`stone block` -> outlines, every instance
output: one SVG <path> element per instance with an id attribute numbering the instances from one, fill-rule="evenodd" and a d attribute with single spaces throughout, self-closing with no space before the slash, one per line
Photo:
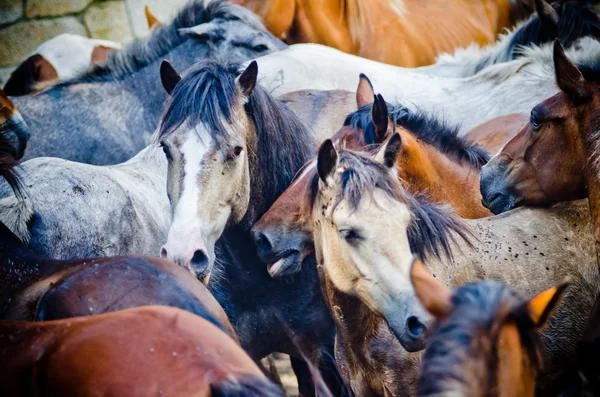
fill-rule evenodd
<path id="1" fill-rule="evenodd" d="M 100 39 L 109 40 L 122 43 L 126 43 L 132 41 L 133 37 L 130 26 L 125 4 L 123 1 L 107 1 L 92 5 L 86 11 L 84 15 L 84 22 L 90 33 L 91 37 Z"/>
<path id="2" fill-rule="evenodd" d="M 62 15 L 78 13 L 84 10 L 94 0 L 26 0 L 25 14 L 27 18 L 57 16 L 62 16 Z"/>
<path id="3" fill-rule="evenodd" d="M 12 72 L 15 68 L 16 67 L 0 67 L 0 87 L 4 87 Z"/>
<path id="4" fill-rule="evenodd" d="M 23 16 L 23 0 L 0 0 L 0 25 L 8 24 L 15 21 L 19 19 Z"/>
<path id="5" fill-rule="evenodd" d="M 136 37 L 140 38 L 148 36 L 149 31 L 144 10 L 145 5 L 148 5 L 151 11 L 162 23 L 168 23 L 189 0 L 172 0 L 168 1 L 160 0 L 126 0 L 127 8 L 133 24 L 133 31 Z"/>
<path id="6" fill-rule="evenodd" d="M 24 59 L 42 43 L 57 35 L 64 33 L 70 33 L 87 36 L 86 28 L 73 17 L 64 17 L 51 20 L 41 20 L 20 22 L 6 27 L 0 30 L 0 37 L 6 38 L 0 41 L 0 66 L 8 66 L 20 64 Z"/>

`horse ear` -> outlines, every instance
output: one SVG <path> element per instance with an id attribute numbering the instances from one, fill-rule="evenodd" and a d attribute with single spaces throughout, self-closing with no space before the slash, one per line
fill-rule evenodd
<path id="1" fill-rule="evenodd" d="M 357 108 L 360 108 L 373 102 L 372 100 L 374 96 L 374 90 L 371 82 L 366 75 L 361 73 L 359 77 L 359 83 L 357 88 L 356 95 Z"/>
<path id="2" fill-rule="evenodd" d="M 410 276 L 412 284 L 415 290 L 416 295 L 420 302 L 427 311 L 435 317 L 439 319 L 447 316 L 453 307 L 450 290 L 438 280 L 431 275 L 419 259 L 415 259 L 411 268 Z"/>
<path id="3" fill-rule="evenodd" d="M 535 5 L 536 11 L 543 27 L 550 31 L 555 38 L 558 34 L 558 30 L 559 16 L 556 10 L 549 4 L 544 0 L 535 0 Z"/>
<path id="4" fill-rule="evenodd" d="M 327 138 L 323 143 L 319 149 L 317 159 L 317 170 L 320 178 L 323 182 L 327 183 L 327 179 L 332 175 L 337 165 L 337 161 L 338 157 L 335 149 L 331 140 Z"/>
<path id="5" fill-rule="evenodd" d="M 401 150 L 401 137 L 399 133 L 394 133 L 385 145 L 383 152 L 383 156 L 380 158 L 378 157 L 383 165 L 390 169 L 394 167 Z"/>
<path id="6" fill-rule="evenodd" d="M 376 139 L 376 143 L 381 143 L 386 139 L 388 128 L 388 110 L 387 105 L 384 99 L 380 93 L 374 99 L 372 110 L 372 120 L 373 120 Z"/>
<path id="7" fill-rule="evenodd" d="M 581 103 L 589 101 L 591 97 L 591 92 L 584 77 L 577 67 L 566 55 L 563 48 L 558 39 L 556 39 L 554 43 L 554 63 L 557 83 L 560 89 L 570 97 L 575 103 Z"/>
<path id="8" fill-rule="evenodd" d="M 531 319 L 537 328 L 543 327 L 545 325 L 553 311 L 561 300 L 566 288 L 570 285 L 570 281 L 566 281 L 558 286 L 551 288 L 540 293 L 524 304 Z"/>
<path id="9" fill-rule="evenodd" d="M 255 88 L 257 82 L 258 74 L 258 66 L 256 61 L 252 61 L 244 71 L 240 75 L 236 80 L 236 84 L 237 84 L 241 91 L 246 97 L 250 96 Z"/>
<path id="10" fill-rule="evenodd" d="M 148 5 L 145 5 L 144 10 L 149 30 L 156 26 L 157 27 L 162 25 L 162 23 L 151 11 Z"/>
<path id="11" fill-rule="evenodd" d="M 171 95 L 173 90 L 178 83 L 181 79 L 181 75 L 180 75 L 169 61 L 163 60 L 160 67 L 160 75 L 162 84 L 166 92 Z"/>

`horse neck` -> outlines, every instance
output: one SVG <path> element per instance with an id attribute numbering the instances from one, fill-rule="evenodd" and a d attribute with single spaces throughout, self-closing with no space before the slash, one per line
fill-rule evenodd
<path id="1" fill-rule="evenodd" d="M 584 147 L 586 158 L 588 159 L 587 174 L 588 198 L 594 238 L 595 240 L 597 263 L 600 272 L 600 176 L 597 163 L 598 155 L 594 144 L 587 139 Z M 590 134 L 594 132 L 591 130 Z"/>
<path id="2" fill-rule="evenodd" d="M 459 217 L 470 219 L 476 219 L 492 215 L 481 203 L 481 196 L 479 192 L 479 180 L 480 170 L 468 164 L 453 161 L 434 147 L 425 143 L 419 142 L 410 134 L 402 133 L 403 149 L 408 154 L 399 156 L 401 179 L 407 182 L 407 188 L 412 193 L 425 193 L 431 201 L 450 204 Z"/>
<path id="3" fill-rule="evenodd" d="M 349 359 L 355 358 L 362 366 L 368 367 L 368 363 L 367 358 L 370 342 L 378 333 L 382 324 L 382 319 L 366 306 L 359 298 L 346 294 L 335 287 L 323 269 L 323 266 L 318 266 L 321 289 L 328 305 L 330 312 L 336 326 L 336 338 L 340 346 L 347 353 L 343 355 Z"/>

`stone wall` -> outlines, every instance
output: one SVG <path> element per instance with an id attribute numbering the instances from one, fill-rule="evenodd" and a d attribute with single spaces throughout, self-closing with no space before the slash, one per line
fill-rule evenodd
<path id="1" fill-rule="evenodd" d="M 61 33 L 72 33 L 89 37 L 115 41 L 123 44 L 148 35 L 148 29 L 143 6 L 148 5 L 153 13 L 163 22 L 168 21 L 187 0 L 0 0 L 0 86 L 1 88 L 13 69 L 43 42 Z"/>

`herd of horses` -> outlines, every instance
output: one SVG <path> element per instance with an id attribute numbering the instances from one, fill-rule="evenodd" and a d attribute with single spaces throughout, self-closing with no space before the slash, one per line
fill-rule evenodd
<path id="1" fill-rule="evenodd" d="M 43 46 L 14 71 L 0 99 L 0 396 L 284 396 L 276 375 L 260 361 L 274 352 L 289 354 L 301 396 L 600 396 L 600 55 L 600 21 L 588 0 L 567 0 L 549 5 L 543 0 L 378 0 L 374 1 L 192 0 L 168 23 L 159 22 L 146 8 L 151 33 L 125 48 L 79 38 L 69 51 L 56 55 L 69 36 Z"/>

